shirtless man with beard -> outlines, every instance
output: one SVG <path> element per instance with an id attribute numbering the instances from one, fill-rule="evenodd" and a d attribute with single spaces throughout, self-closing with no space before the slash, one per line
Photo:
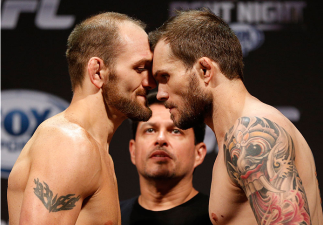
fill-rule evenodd
<path id="1" fill-rule="evenodd" d="M 182 11 L 167 21 L 159 28 L 149 35 L 151 47 L 154 52 L 153 67 L 153 74 L 158 83 L 158 91 L 157 98 L 164 101 L 176 126 L 183 129 L 191 127 L 199 121 L 204 121 L 215 133 L 219 147 L 219 152 L 214 165 L 209 207 L 209 212 L 212 223 L 217 225 L 246 224 L 303 224 L 323 225 L 322 209 L 314 159 L 311 151 L 305 139 L 297 129 L 288 119 L 272 106 L 265 104 L 249 94 L 243 82 L 243 57 L 239 41 L 228 25 L 223 20 L 206 9 Z"/>
<path id="2" fill-rule="evenodd" d="M 138 120 L 148 120 L 151 116 L 151 110 L 147 107 L 146 98 L 147 91 L 157 86 L 150 73 L 152 54 L 149 47 L 148 37 L 141 22 L 119 13 L 103 13 L 92 17 L 77 25 L 68 38 L 67 58 L 73 91 L 73 98 L 69 107 L 63 112 L 47 120 L 41 124 L 23 149 L 11 172 L 8 182 L 8 195 L 9 223 L 13 225 L 24 224 L 40 225 L 61 224 L 121 225 L 121 221 L 117 186 L 114 169 L 113 162 L 109 154 L 109 144 L 116 129 L 127 117 Z"/>

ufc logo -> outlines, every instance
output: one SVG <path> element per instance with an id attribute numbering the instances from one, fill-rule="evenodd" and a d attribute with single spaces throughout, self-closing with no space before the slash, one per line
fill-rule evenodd
<path id="1" fill-rule="evenodd" d="M 40 29 L 67 29 L 73 26 L 75 20 L 75 16 L 71 15 L 56 15 L 60 2 L 60 0 L 8 0 L 3 3 L 2 9 L 1 26 L 2 29 L 15 29 L 16 27 L 21 13 L 36 13 L 35 22 L 36 27 Z"/>

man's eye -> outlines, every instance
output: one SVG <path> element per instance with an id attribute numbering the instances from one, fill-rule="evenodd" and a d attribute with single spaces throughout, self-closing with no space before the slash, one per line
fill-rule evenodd
<path id="1" fill-rule="evenodd" d="M 181 134 L 181 131 L 177 129 L 173 129 L 172 132 L 172 133 L 177 134 Z"/>
<path id="2" fill-rule="evenodd" d="M 162 79 L 168 80 L 169 76 L 168 74 L 163 74 L 161 75 Z"/>
<path id="3" fill-rule="evenodd" d="M 167 74 L 160 74 L 157 78 L 157 80 L 161 83 L 167 83 L 167 82 L 169 79 L 169 75 Z"/>
<path id="4" fill-rule="evenodd" d="M 136 68 L 136 71 L 139 73 L 143 72 L 147 70 L 146 68 Z"/>
<path id="5" fill-rule="evenodd" d="M 155 131 L 154 130 L 153 128 L 149 128 L 148 129 L 147 128 L 145 132 L 147 133 L 151 133 Z"/>

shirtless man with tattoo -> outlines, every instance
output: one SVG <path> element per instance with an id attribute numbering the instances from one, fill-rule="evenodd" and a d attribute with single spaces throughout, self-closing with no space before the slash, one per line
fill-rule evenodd
<path id="1" fill-rule="evenodd" d="M 73 92 L 73 98 L 69 107 L 63 112 L 47 120 L 40 125 L 22 151 L 10 174 L 8 188 L 9 221 L 11 225 L 25 224 L 42 225 L 74 224 L 81 225 L 108 225 L 121 224 L 121 220 L 117 187 L 113 162 L 109 154 L 109 144 L 115 131 L 126 117 L 138 120 L 148 120 L 151 116 L 151 110 L 147 107 L 146 96 L 148 90 L 154 88 L 156 84 L 150 72 L 152 57 L 148 41 L 148 37 L 141 22 L 122 14 L 114 13 L 102 13 L 88 19 L 75 27 L 68 39 L 67 57 Z"/>
<path id="2" fill-rule="evenodd" d="M 276 109 L 263 103 L 249 94 L 243 82 L 243 60 L 240 43 L 237 38 L 225 22 L 206 9 L 178 12 L 175 17 L 170 19 L 158 29 L 149 35 L 151 47 L 154 51 L 153 68 L 153 74 L 158 82 L 158 99 L 165 101 L 166 107 L 170 109 L 171 116 L 176 126 L 183 129 L 191 127 L 198 121 L 204 121 L 215 133 L 219 147 L 219 152 L 214 166 L 209 208 L 210 217 L 213 224 L 235 224 L 239 225 L 244 224 L 291 224 L 316 225 L 323 224 L 322 210 L 315 165 L 311 150 L 303 137 L 293 124 Z"/>

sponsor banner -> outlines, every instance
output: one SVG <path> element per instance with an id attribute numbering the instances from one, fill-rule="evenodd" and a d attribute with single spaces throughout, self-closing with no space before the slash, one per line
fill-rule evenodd
<path id="1" fill-rule="evenodd" d="M 196 9 L 205 7 L 211 10 L 215 14 L 219 16 L 228 23 L 237 36 L 242 46 L 243 55 L 247 56 L 249 52 L 259 48 L 264 42 L 265 38 L 264 31 L 274 31 L 291 28 L 295 28 L 298 29 L 303 27 L 304 11 L 307 5 L 305 1 L 270 1 L 208 1 L 178 2 L 171 2 L 169 6 L 169 16 L 175 15 L 175 11 L 181 9 Z"/>
<path id="2" fill-rule="evenodd" d="M 1 29 L 7 29 L 11 30 L 16 28 L 20 17 L 20 14 L 25 13 L 35 13 L 35 25 L 40 29 L 58 29 L 62 30 L 71 28 L 74 24 L 75 20 L 75 15 L 57 15 L 57 13 L 61 0 L 4 0 L 2 6 Z"/>
<path id="3" fill-rule="evenodd" d="M 19 89 L 15 89 L 11 90 L 6 90 L 1 92 L 2 107 L 1 110 L 1 178 L 7 178 L 10 172 L 22 149 L 33 134 L 37 127 L 45 120 L 61 112 L 67 108 L 69 104 L 67 101 L 50 94 L 38 91 Z"/>
<path id="4" fill-rule="evenodd" d="M 304 17 L 304 10 L 307 5 L 306 1 L 273 1 L 266 0 L 262 1 L 204 1 L 182 2 L 171 2 L 169 6 L 170 10 L 170 16 L 175 15 L 175 10 L 182 9 L 196 9 L 205 7 L 208 8 L 217 15 L 224 19 L 229 24 L 234 22 L 243 23 L 254 24 L 257 29 L 264 30 L 277 30 L 285 28 L 289 26 L 302 24 Z"/>

